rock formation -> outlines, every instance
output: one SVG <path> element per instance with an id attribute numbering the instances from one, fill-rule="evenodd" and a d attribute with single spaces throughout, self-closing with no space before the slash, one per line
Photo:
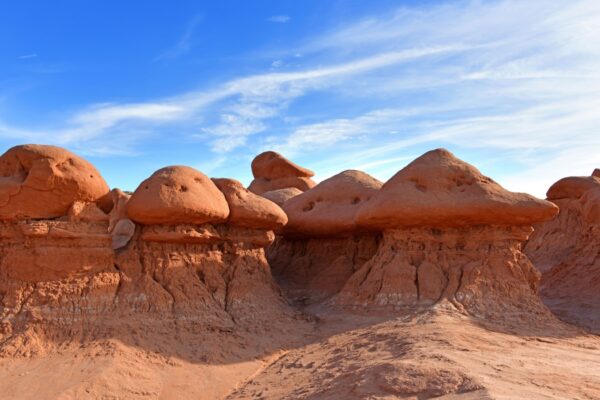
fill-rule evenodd
<path id="1" fill-rule="evenodd" d="M 500 316 L 506 311 L 527 309 L 537 313 L 546 312 L 536 294 L 539 274 L 520 250 L 521 243 L 527 239 L 532 230 L 531 224 L 552 218 L 559 211 L 553 204 L 522 193 L 511 193 L 470 165 L 458 159 L 447 150 L 439 149 L 425 153 L 396 174 L 368 201 L 361 205 L 356 214 L 356 225 L 369 229 L 383 231 L 383 237 L 376 254 L 349 279 L 334 300 L 336 304 L 358 306 L 412 306 L 433 304 L 445 298 L 458 308 L 479 316 Z"/>
<path id="2" fill-rule="evenodd" d="M 131 197 L 118 189 L 108 193 L 97 188 L 108 188 L 99 175 L 89 178 L 93 167 L 70 154 L 73 163 L 84 169 L 89 180 L 77 180 L 78 172 L 60 166 L 49 168 L 55 176 L 44 177 L 54 183 L 45 194 L 10 206 L 11 219 L 0 222 L 0 317 L 0 353 L 25 355 L 49 351 L 51 346 L 91 339 L 114 338 L 133 344 L 151 340 L 153 346 L 176 348 L 183 337 L 199 358 L 223 357 L 237 348 L 227 346 L 219 354 L 214 351 L 222 345 L 205 345 L 216 338 L 213 332 L 232 332 L 224 340 L 235 341 L 251 332 L 259 337 L 274 334 L 293 315 L 273 282 L 263 249 L 274 240 L 273 229 L 282 227 L 288 219 L 276 204 L 245 191 L 236 181 L 217 180 L 223 192 L 203 174 L 188 167 L 170 167 L 159 170 L 141 184 Z M 102 196 L 111 202 L 108 214 L 92 202 Z M 51 209 L 53 218 L 25 219 L 20 216 L 41 215 Z M 35 170 L 24 161 L 26 171 Z M 53 154 L 63 154 L 52 148 Z"/>
<path id="3" fill-rule="evenodd" d="M 290 188 L 295 187 L 303 192 L 311 188 L 316 185 L 310 178 L 315 175 L 313 172 L 305 168 L 299 166 L 273 151 L 268 151 L 260 154 L 252 161 L 252 170 L 254 178 L 248 189 L 254 193 L 259 194 L 279 189 Z"/>
<path id="4" fill-rule="evenodd" d="M 359 228 L 354 222 L 356 210 L 376 193 L 381 186 L 381 182 L 360 171 L 349 170 L 336 175 L 320 183 L 313 188 L 288 200 L 282 206 L 289 218 L 283 234 L 268 250 L 268 259 L 280 282 L 290 289 L 296 289 L 301 292 L 307 290 L 315 301 L 336 293 L 350 276 L 375 253 L 380 234 Z"/>
<path id="5" fill-rule="evenodd" d="M 54 218 L 65 215 L 74 201 L 89 202 L 94 202 L 99 200 L 109 192 L 108 186 L 99 173 L 91 164 L 67 150 L 52 146 L 40 145 L 21 145 L 10 149 L 0 157 L 0 219 L 7 220 L 35 218 L 35 219 Z"/>
<path id="6" fill-rule="evenodd" d="M 288 200 L 304 192 L 294 187 L 290 187 L 292 188 L 287 188 L 274 190 L 262 193 L 261 196 L 272 201 L 281 206 Z"/>
<path id="7" fill-rule="evenodd" d="M 543 273 L 540 288 L 542 297 L 547 305 L 560 316 L 570 321 L 585 325 L 600 332 L 600 178 L 591 177 L 573 177 L 563 178 L 551 186 L 546 196 L 560 208 L 559 216 L 553 220 L 536 224 L 534 232 L 525 246 L 524 251 L 538 269 Z"/>

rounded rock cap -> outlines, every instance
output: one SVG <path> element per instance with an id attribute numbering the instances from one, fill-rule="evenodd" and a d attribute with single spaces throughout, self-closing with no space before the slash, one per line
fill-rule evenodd
<path id="1" fill-rule="evenodd" d="M 220 223 L 225 221 L 229 214 L 228 204 L 223 194 L 207 176 L 188 166 L 170 166 L 158 170 L 139 185 L 127 203 L 127 213 L 130 219 L 141 224 L 175 224 L 184 223 L 191 224 Z"/>
<path id="2" fill-rule="evenodd" d="M 286 215 L 278 205 L 271 201 L 249 191 L 237 180 L 224 178 L 213 178 L 212 180 L 218 188 L 224 195 L 228 203 L 230 212 L 228 222 L 231 224 L 251 228 L 274 230 L 281 228 L 287 223 L 288 219 Z"/>
<path id="3" fill-rule="evenodd" d="M 569 177 L 563 178 L 553 184 L 548 190 L 546 194 L 548 200 L 554 200 L 566 198 L 577 199 L 581 197 L 588 190 L 600 187 L 600 178 L 592 176 L 588 176 L 586 177 Z"/>
<path id="4" fill-rule="evenodd" d="M 313 171 L 300 166 L 287 159 L 277 152 L 271 151 L 266 151 L 255 157 L 251 165 L 254 178 L 260 178 L 275 179 L 289 177 L 306 177 L 308 178 L 314 176 Z"/>
<path id="5" fill-rule="evenodd" d="M 299 189 L 294 187 L 289 187 L 291 188 L 286 188 L 269 191 L 261 194 L 261 196 L 277 204 L 281 207 L 286 201 L 304 192 Z"/>
<path id="6" fill-rule="evenodd" d="M 353 233 L 364 230 L 355 224 L 355 215 L 360 206 L 367 201 L 378 192 L 382 185 L 380 181 L 363 172 L 355 170 L 347 170 L 323 181 L 311 189 L 290 199 L 284 203 L 283 208 L 288 216 L 288 224 L 285 229 L 285 233 L 312 236 L 333 236 Z"/>
<path id="7" fill-rule="evenodd" d="M 86 202 L 96 202 L 109 192 L 109 187 L 103 178 L 93 165 L 82 158 L 67 150 L 59 147 L 46 145 L 27 144 L 13 147 L 0 156 L 0 219 L 54 218 L 66 215 L 72 204 L 77 201 Z"/>
<path id="8" fill-rule="evenodd" d="M 483 175 L 473 166 L 457 158 L 446 149 L 437 149 L 428 152 L 416 159 L 387 181 L 376 195 L 359 209 L 356 216 L 358 225 L 373 229 L 391 229 L 401 227 L 456 227 L 478 225 L 529 225 L 553 218 L 558 212 L 558 207 L 549 202 L 524 193 L 514 193 L 507 190 L 491 179 Z"/>

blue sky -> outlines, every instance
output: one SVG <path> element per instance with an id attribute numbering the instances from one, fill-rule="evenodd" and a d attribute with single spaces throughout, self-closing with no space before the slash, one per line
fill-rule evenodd
<path id="1" fill-rule="evenodd" d="M 0 6 L 0 145 L 3 150 L 20 143 L 47 143 L 66 147 L 94 162 L 111 186 L 132 190 L 157 168 L 176 164 L 191 165 L 210 176 L 233 177 L 249 184 L 251 158 L 270 148 L 315 171 L 319 181 L 348 168 L 361 169 L 384 181 L 429 148 L 445 147 L 470 162 L 511 190 L 527 191 L 542 197 L 550 184 L 566 175 L 589 175 L 594 167 L 600 167 L 600 2 L 595 0 L 527 1 L 257 1 L 156 1 L 134 2 L 100 1 L 4 1 Z"/>

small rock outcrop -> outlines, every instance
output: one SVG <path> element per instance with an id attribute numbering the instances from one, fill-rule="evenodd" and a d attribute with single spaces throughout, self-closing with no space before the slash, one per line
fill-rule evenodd
<path id="1" fill-rule="evenodd" d="M 356 224 L 367 229 L 381 229 L 383 236 L 376 254 L 349 279 L 334 300 L 337 304 L 355 306 L 389 306 L 398 307 L 434 304 L 445 299 L 460 309 L 478 316 L 501 316 L 505 311 L 527 309 L 536 313 L 545 313 L 545 308 L 540 304 L 536 291 L 540 275 L 520 250 L 521 243 L 525 241 L 532 231 L 531 224 L 550 219 L 559 211 L 553 204 L 522 193 L 511 193 L 470 165 L 460 160 L 443 148 L 426 153 L 398 172 L 368 201 L 363 204 L 356 213 Z"/>
<path id="2" fill-rule="evenodd" d="M 283 233 L 267 251 L 269 261 L 280 282 L 290 289 L 307 290 L 314 299 L 318 300 L 337 293 L 344 283 L 358 268 L 375 254 L 380 235 L 378 231 L 372 232 L 355 225 L 355 214 L 361 205 L 377 193 L 382 183 L 362 171 L 348 170 L 334 176 L 320 183 L 313 188 L 286 201 L 282 206 L 289 218 Z"/>
<path id="3" fill-rule="evenodd" d="M 305 168 L 299 166 L 288 160 L 278 153 L 271 151 L 260 153 L 252 162 L 252 170 L 254 178 L 248 189 L 252 192 L 260 195 L 267 192 L 279 189 L 292 188 L 297 188 L 303 192 L 315 186 L 315 182 L 310 179 L 315 173 Z"/>
<path id="4" fill-rule="evenodd" d="M 75 201 L 84 202 L 94 202 L 98 201 L 109 192 L 109 187 L 95 167 L 83 159 L 67 150 L 53 146 L 28 144 L 13 147 L 0 156 L 0 219 L 5 220 L 54 218 L 64 216 Z"/>
<path id="5" fill-rule="evenodd" d="M 563 178 L 551 186 L 547 193 L 548 198 L 560 208 L 557 218 L 534 225 L 535 230 L 523 250 L 542 274 L 540 292 L 545 303 L 558 315 L 566 320 L 586 326 L 600 333 L 600 179 L 589 177 L 573 177 Z"/>

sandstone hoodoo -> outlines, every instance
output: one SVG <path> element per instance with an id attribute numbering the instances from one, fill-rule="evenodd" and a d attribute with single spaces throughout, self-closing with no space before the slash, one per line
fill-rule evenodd
<path id="1" fill-rule="evenodd" d="M 521 243 L 526 240 L 532 231 L 531 224 L 550 219 L 559 211 L 552 203 L 521 193 L 511 193 L 470 165 L 458 159 L 447 150 L 439 149 L 425 153 L 396 174 L 368 201 L 361 205 L 356 214 L 356 225 L 369 229 L 383 231 L 383 237 L 376 254 L 349 279 L 335 299 L 337 304 L 352 305 L 409 306 L 435 303 L 446 298 L 458 308 L 482 316 L 500 315 L 507 309 L 528 309 L 535 312 L 545 312 L 536 294 L 539 274 L 520 250 Z"/>
<path id="2" fill-rule="evenodd" d="M 560 180 L 551 186 L 547 193 L 548 198 L 560 208 L 559 216 L 553 220 L 534 225 L 535 230 L 523 250 L 542 273 L 540 292 L 545 303 L 563 319 L 582 324 L 600 333 L 600 178 L 591 177 L 568 177 Z"/>
<path id="3" fill-rule="evenodd" d="M 268 249 L 268 258 L 273 269 L 282 283 L 292 288 L 308 290 L 316 299 L 335 294 L 352 274 L 375 253 L 380 232 L 373 232 L 356 225 L 355 214 L 361 205 L 377 193 L 382 183 L 364 172 L 353 170 L 348 170 L 323 181 L 311 189 L 288 200 L 282 206 L 288 217 L 288 222 L 281 237 Z"/>
<path id="4" fill-rule="evenodd" d="M 257 194 L 261 194 L 274 190 L 294 187 L 302 191 L 305 191 L 315 186 L 315 182 L 310 178 L 315 175 L 312 171 L 297 165 L 288 160 L 278 153 L 271 151 L 260 153 L 252 162 L 252 170 L 254 178 L 248 189 Z"/>
<path id="5" fill-rule="evenodd" d="M 64 217 L 74 201 L 91 202 L 98 201 L 110 191 L 108 186 L 98 171 L 88 162 L 67 150 L 53 146 L 28 144 L 17 146 L 10 149 L 0 157 L 0 219 L 8 220 L 34 218 L 38 219 Z"/>
<path id="6" fill-rule="evenodd" d="M 194 347 L 194 356 L 206 360 L 225 357 L 241 347 L 229 346 L 218 354 L 210 344 L 217 340 L 244 342 L 250 332 L 266 338 L 268 327 L 274 334 L 292 314 L 273 281 L 263 249 L 275 239 L 272 229 L 283 227 L 288 218 L 274 203 L 247 192 L 239 183 L 219 180 L 223 193 L 210 179 L 189 167 L 168 167 L 160 170 L 144 181 L 131 197 L 118 189 L 108 192 L 87 190 L 80 182 L 63 214 L 53 219 L 17 219 L 0 222 L 0 310 L 3 323 L 0 332 L 0 354 L 30 354 L 50 351 L 53 345 L 64 345 L 82 340 L 118 339 L 123 342 L 154 347 L 159 339 L 162 351 L 176 352 L 181 340 Z M 46 206 L 42 203 L 53 196 L 66 203 L 64 186 L 50 186 L 46 194 L 23 203 L 24 211 L 14 205 L 11 212 L 16 216 L 30 215 Z M 112 203 L 108 214 L 92 202 L 102 195 Z M 58 178 L 49 182 L 61 182 L 61 168 L 56 166 Z M 225 336 L 215 336 L 215 332 L 238 332 Z M 80 162 L 87 174 L 91 166 Z M 82 198 L 81 193 L 96 193 Z M 253 344 L 257 351 L 264 345 Z"/>

